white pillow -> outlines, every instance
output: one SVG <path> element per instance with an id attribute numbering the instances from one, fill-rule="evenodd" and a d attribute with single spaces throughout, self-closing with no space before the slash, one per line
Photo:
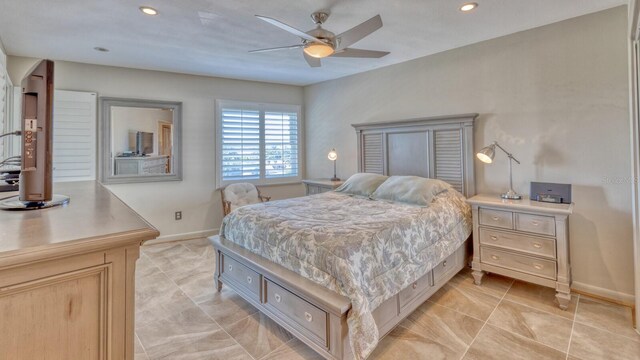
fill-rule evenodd
<path id="1" fill-rule="evenodd" d="M 401 202 L 423 206 L 428 206 L 432 202 L 436 195 L 448 190 L 452 186 L 441 180 L 426 178 L 415 176 L 391 176 L 382 184 L 378 188 L 371 196 L 371 198 Z"/>
<path id="2" fill-rule="evenodd" d="M 368 173 L 358 173 L 353 175 L 334 191 L 355 195 L 368 197 L 372 195 L 376 189 L 389 178 L 383 175 Z"/>

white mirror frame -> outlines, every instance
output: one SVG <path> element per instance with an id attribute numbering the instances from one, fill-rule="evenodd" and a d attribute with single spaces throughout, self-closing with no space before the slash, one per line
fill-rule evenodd
<path id="1" fill-rule="evenodd" d="M 182 102 L 176 102 L 120 98 L 101 97 L 99 103 L 100 107 L 99 140 L 99 160 L 98 168 L 100 181 L 104 184 L 114 184 L 169 181 L 182 181 L 182 145 L 181 141 L 182 135 Z M 113 175 L 113 162 L 111 159 L 111 108 L 115 106 L 120 107 L 151 108 L 152 109 L 169 109 L 173 110 L 173 144 L 171 164 L 172 174 L 167 174 L 131 175 L 123 176 Z"/>

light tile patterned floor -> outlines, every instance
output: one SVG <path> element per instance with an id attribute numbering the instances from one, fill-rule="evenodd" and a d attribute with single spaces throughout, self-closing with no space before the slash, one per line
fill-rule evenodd
<path id="1" fill-rule="evenodd" d="M 562 311 L 554 305 L 554 290 L 493 275 L 486 276 L 482 286 L 474 286 L 469 270 L 463 270 L 383 339 L 370 359 L 613 359 L 640 359 L 640 337 L 631 326 L 631 309 L 581 296 L 574 296 L 568 310 Z M 313 351 L 226 287 L 218 294 L 213 287 L 214 251 L 206 239 L 143 246 L 136 274 L 136 359 L 255 359 L 293 360 L 302 359 L 321 359 Z"/>

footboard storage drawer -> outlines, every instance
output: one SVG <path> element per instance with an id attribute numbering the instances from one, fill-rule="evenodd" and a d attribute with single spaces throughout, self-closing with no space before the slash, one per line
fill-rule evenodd
<path id="1" fill-rule="evenodd" d="M 226 279 L 236 283 L 246 290 L 248 294 L 256 300 L 260 300 L 260 287 L 261 279 L 260 274 L 239 263 L 239 262 L 228 256 L 223 254 L 223 259 L 221 271 L 221 275 L 223 279 Z"/>
<path id="2" fill-rule="evenodd" d="M 434 283 L 437 283 L 440 279 L 444 278 L 447 274 L 459 268 L 458 263 L 463 260 L 458 256 L 458 253 L 453 252 L 455 253 L 449 256 L 435 267 L 433 270 Z"/>
<path id="3" fill-rule="evenodd" d="M 303 328 L 307 331 L 310 338 L 319 345 L 326 347 L 328 346 L 327 339 L 327 313 L 285 289 L 269 280 L 265 278 L 266 289 L 265 293 L 264 306 L 270 310 L 278 313 L 283 321 L 294 322 L 293 326 L 298 329 Z"/>
<path id="4" fill-rule="evenodd" d="M 428 289 L 433 286 L 432 272 L 430 272 L 425 275 L 406 288 L 400 291 L 399 295 L 399 299 L 400 309 L 403 309 L 407 305 L 415 298 L 426 291 Z"/>
<path id="5" fill-rule="evenodd" d="M 554 280 L 556 279 L 556 262 L 551 260 L 547 260 L 509 252 L 483 246 L 481 249 L 481 262 L 487 264 L 511 269 Z"/>

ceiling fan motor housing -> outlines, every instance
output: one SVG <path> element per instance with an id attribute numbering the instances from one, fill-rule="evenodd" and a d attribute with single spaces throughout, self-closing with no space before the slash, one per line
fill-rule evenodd
<path id="1" fill-rule="evenodd" d="M 309 31 L 306 33 L 316 38 L 321 40 L 327 44 L 335 48 L 335 34 L 330 31 L 324 29 L 320 27 L 317 28 Z M 305 40 L 305 44 L 307 42 L 313 42 L 311 41 Z"/>

